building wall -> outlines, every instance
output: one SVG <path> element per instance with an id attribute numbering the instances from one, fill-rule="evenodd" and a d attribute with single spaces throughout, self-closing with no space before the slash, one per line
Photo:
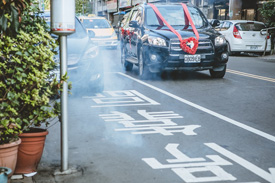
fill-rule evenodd
<path id="1" fill-rule="evenodd" d="M 185 2 L 189 2 L 200 8 L 203 13 L 205 14 L 208 19 L 212 19 L 227 20 L 229 19 L 234 20 L 239 19 L 254 20 L 258 20 L 259 15 L 257 13 L 258 5 L 259 0 L 185 0 Z M 120 0 L 116 0 L 117 6 L 116 10 L 112 9 L 112 11 L 108 11 L 107 7 L 108 1 L 115 1 L 113 0 L 93 0 L 98 2 L 97 8 L 98 10 L 98 15 L 107 17 L 112 17 L 112 14 L 132 7 L 136 4 L 141 2 L 152 1 L 152 0 Z M 177 0 L 153 0 L 155 3 L 156 1 L 173 2 Z M 183 0 L 178 0 L 180 2 L 183 2 Z"/>
<path id="2" fill-rule="evenodd" d="M 190 2 L 200 8 L 204 14 L 205 14 L 208 19 L 213 19 L 228 20 L 226 19 L 236 20 L 240 19 L 247 20 L 259 20 L 260 15 L 256 12 L 259 7 L 259 0 L 190 0 Z"/>

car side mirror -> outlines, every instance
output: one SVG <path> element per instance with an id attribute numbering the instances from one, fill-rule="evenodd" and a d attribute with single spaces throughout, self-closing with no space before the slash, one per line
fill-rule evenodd
<path id="1" fill-rule="evenodd" d="M 137 21 L 132 20 L 131 22 L 130 20 L 129 27 L 138 28 L 139 26 Z"/>
<path id="2" fill-rule="evenodd" d="M 215 27 L 220 25 L 220 21 L 216 19 L 215 19 L 211 21 L 210 24 L 212 27 Z"/>

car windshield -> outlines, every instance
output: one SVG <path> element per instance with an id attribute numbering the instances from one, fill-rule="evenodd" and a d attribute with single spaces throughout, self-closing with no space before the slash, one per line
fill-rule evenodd
<path id="1" fill-rule="evenodd" d="M 107 20 L 105 19 L 83 19 L 83 24 L 86 28 L 97 29 L 102 29 L 111 28 L 111 27 Z"/>
<path id="2" fill-rule="evenodd" d="M 239 23 L 235 25 L 238 30 L 241 31 L 261 31 L 261 30 L 266 28 L 264 24 L 256 23 L 253 22 L 249 23 Z"/>
<path id="3" fill-rule="evenodd" d="M 184 14 L 183 7 L 179 5 L 180 6 L 161 6 L 157 7 L 161 14 L 168 23 L 172 26 L 185 26 L 185 18 Z M 193 7 L 188 7 L 189 12 L 194 23 L 196 27 L 197 28 L 201 28 L 207 26 L 207 20 L 202 15 L 199 11 L 199 10 Z M 161 20 L 159 20 L 153 9 L 150 7 L 149 6 L 146 10 L 145 23 L 147 26 L 161 26 Z"/>

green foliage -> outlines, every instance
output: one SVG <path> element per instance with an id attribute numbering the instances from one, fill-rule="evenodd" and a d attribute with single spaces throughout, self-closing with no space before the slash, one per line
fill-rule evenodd
<path id="1" fill-rule="evenodd" d="M 57 67 L 54 59 L 57 43 L 45 29 L 47 26 L 44 20 L 37 15 L 38 9 L 34 4 L 30 5 L 27 1 L 18 1 L 23 2 L 22 9 L 17 8 L 17 16 L 21 15 L 21 21 L 18 26 L 15 22 L 17 18 L 12 18 L 16 13 L 5 9 L 5 15 L 7 24 L 0 23 L 1 27 L 0 38 L 0 122 L 0 144 L 7 143 L 18 139 L 18 135 L 23 131 L 27 131 L 31 126 L 40 126 L 42 122 L 47 124 L 49 119 L 56 117 L 60 114 L 60 103 L 56 100 L 49 99 L 59 97 L 59 94 L 62 89 L 60 84 L 55 77 L 53 70 Z M 6 0 L 0 0 L 0 4 L 1 12 L 9 3 L 9 7 L 18 7 L 17 1 Z M 61 81 L 62 82 L 68 78 L 64 76 Z"/>
<path id="2" fill-rule="evenodd" d="M 87 15 L 92 13 L 92 9 L 91 4 L 88 0 L 75 0 L 75 13 L 78 14 Z"/>
<path id="3" fill-rule="evenodd" d="M 59 114 L 59 109 L 52 106 L 57 105 L 57 101 L 53 101 L 53 104 L 50 104 L 50 98 L 59 93 L 60 85 L 51 73 L 51 71 L 55 69 L 56 65 L 53 59 L 55 54 L 54 50 L 57 46 L 54 39 L 48 34 L 40 24 L 36 24 L 37 32 L 33 31 L 28 33 L 20 30 L 16 37 L 14 38 L 4 35 L 0 42 L 0 57 L 3 59 L 0 63 L 0 112 L 0 126 L 6 130 L 0 131 L 0 144 L 4 143 L 8 140 L 7 137 L 12 137 L 22 131 L 28 130 L 33 125 L 39 125 L 43 122 L 47 122 L 47 119 L 55 117 Z"/>
<path id="4" fill-rule="evenodd" d="M 0 32 L 1 34 L 6 33 L 10 35 L 14 35 L 19 29 L 19 23 L 21 20 L 22 11 L 25 9 L 26 5 L 30 3 L 30 0 L 0 0 Z"/>
<path id="5" fill-rule="evenodd" d="M 266 24 L 270 27 L 275 27 L 275 2 L 273 0 L 269 0 L 269 2 L 263 3 L 262 9 L 261 7 L 259 10 Z"/>

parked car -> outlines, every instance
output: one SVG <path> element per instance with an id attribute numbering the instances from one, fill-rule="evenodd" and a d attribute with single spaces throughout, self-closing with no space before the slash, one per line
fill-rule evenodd
<path id="1" fill-rule="evenodd" d="M 96 44 L 101 47 L 109 47 L 115 49 L 117 48 L 118 44 L 117 35 L 115 31 L 112 26 L 105 17 L 100 17 L 94 16 L 88 17 L 90 16 L 80 16 L 79 19 L 86 29 L 90 36 L 92 41 Z"/>
<path id="2" fill-rule="evenodd" d="M 188 9 L 191 15 L 193 21 L 200 36 L 197 50 L 195 55 L 191 55 L 181 49 L 179 38 L 172 32 L 168 28 L 165 24 L 161 23 L 159 18 L 150 5 L 146 3 L 133 8 L 123 28 L 124 30 L 132 33 L 132 35 L 128 35 L 122 36 L 121 45 L 121 61 L 125 70 L 130 71 L 133 69 L 133 65 L 137 65 L 139 75 L 142 79 L 149 72 L 155 73 L 170 70 L 193 70 L 197 71 L 204 70 L 209 70 L 212 77 L 217 78 L 222 78 L 226 72 L 226 65 L 228 58 L 227 46 L 224 38 L 221 34 L 214 30 L 200 10 L 194 6 L 188 5 Z M 169 24 L 181 35 L 183 39 L 195 36 L 190 25 L 185 25 L 184 13 L 183 8 L 180 4 L 175 4 L 171 5 L 167 4 L 163 5 L 155 5 Z"/>
<path id="3" fill-rule="evenodd" d="M 91 41 L 85 29 L 76 16 L 75 21 L 75 29 L 76 27 L 75 33 L 67 36 L 67 62 L 69 81 L 71 81 L 73 86 L 73 91 L 78 89 L 82 91 L 93 92 L 99 92 L 103 91 L 104 87 L 104 75 L 103 64 L 102 59 L 99 58 L 100 56 L 98 47 Z M 45 20 L 50 26 L 50 13 L 47 12 L 40 15 L 45 18 Z M 59 54 L 55 56 L 56 63 L 60 62 L 59 58 Z M 60 78 L 59 74 L 60 72 L 58 67 L 56 71 L 57 78 Z M 53 37 L 57 38 L 57 35 L 52 34 Z"/>
<path id="4" fill-rule="evenodd" d="M 253 52 L 260 53 L 264 52 L 265 46 L 265 40 L 267 36 L 267 47 L 266 51 L 269 52 L 271 51 L 271 41 L 270 37 L 264 34 L 261 34 L 261 30 L 266 28 L 265 24 L 261 22 L 256 21 L 238 20 L 230 20 L 228 21 L 224 21 L 224 22 L 220 28 L 216 29 L 217 30 L 223 35 L 224 35 L 228 45 L 228 50 L 230 54 L 245 52 Z"/>

